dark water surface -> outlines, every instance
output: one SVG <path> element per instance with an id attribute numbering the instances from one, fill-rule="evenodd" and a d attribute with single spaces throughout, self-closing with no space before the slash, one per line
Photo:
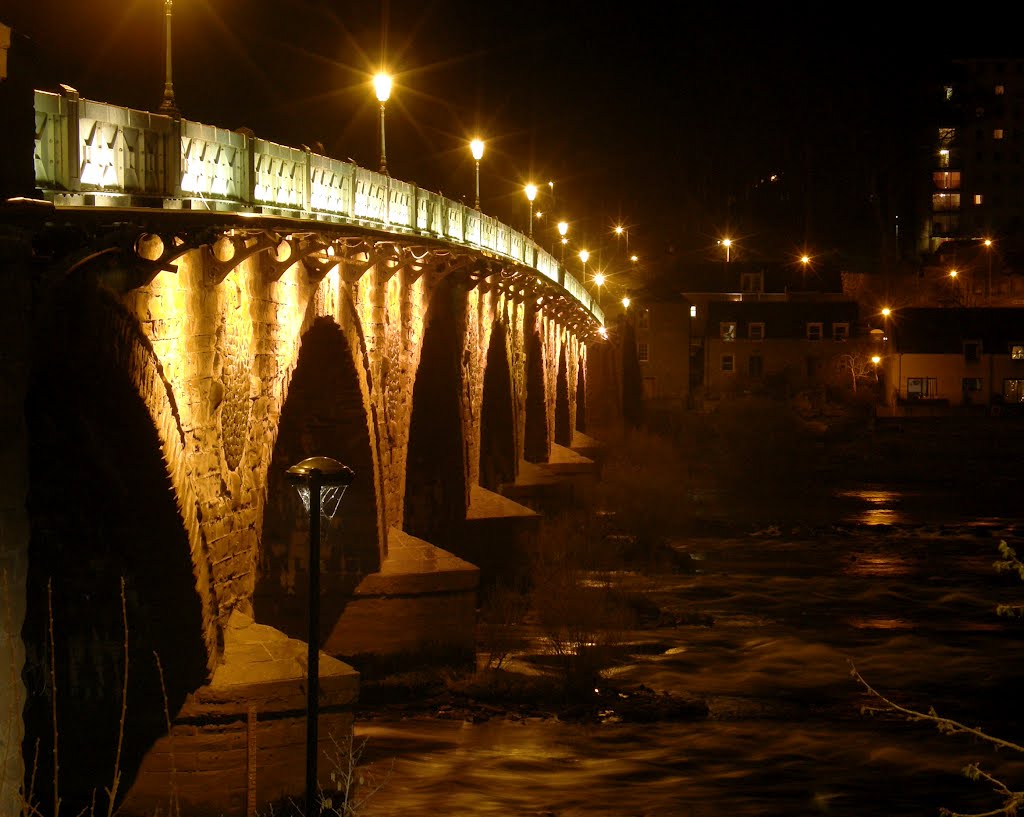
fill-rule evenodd
<path id="1" fill-rule="evenodd" d="M 1024 601 L 1024 584 L 992 569 L 1000 539 L 1017 546 L 1024 521 L 1007 515 L 1007 500 L 969 507 L 957 498 L 869 488 L 844 492 L 836 523 L 810 530 L 790 525 L 735 536 L 682 539 L 676 546 L 697 560 L 695 574 L 621 575 L 623 587 L 646 592 L 665 611 L 681 615 L 711 614 L 715 624 L 633 632 L 631 657 L 607 673 L 617 683 L 642 683 L 658 691 L 694 694 L 708 701 L 710 718 L 698 722 L 645 724 L 494 720 L 478 724 L 422 719 L 357 721 L 357 734 L 366 737 L 369 769 L 387 781 L 368 803 L 366 815 L 387 815 L 936 815 L 941 806 L 958 811 L 985 811 L 1001 804 L 989 785 L 968 781 L 959 770 L 974 760 L 1015 788 L 1024 787 L 1024 755 L 994 751 L 967 736 L 942 736 L 930 725 L 909 723 L 891 714 L 867 716 L 860 709 L 872 700 L 850 677 L 850 661 L 878 689 L 906 706 L 937 711 L 1011 740 L 1024 741 L 1024 622 L 996 617 L 994 604 Z"/>

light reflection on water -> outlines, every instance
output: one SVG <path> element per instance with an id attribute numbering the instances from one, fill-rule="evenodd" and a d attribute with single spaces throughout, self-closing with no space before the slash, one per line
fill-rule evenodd
<path id="1" fill-rule="evenodd" d="M 370 739 L 366 755 L 376 770 L 390 769 L 389 781 L 369 802 L 366 815 L 620 815 L 660 817 L 679 815 L 927 815 L 942 807 L 977 812 L 998 805 L 985 788 L 964 779 L 959 770 L 971 760 L 1019 787 L 1024 778 L 1023 759 L 938 734 L 934 729 L 885 716 L 867 717 L 860 710 L 869 701 L 849 676 L 851 660 L 871 683 L 905 705 L 938 710 L 1012 739 L 1024 740 L 1024 708 L 1018 693 L 1024 677 L 1024 626 L 994 616 L 994 603 L 1024 600 L 1024 584 L 993 572 L 997 542 L 1015 529 L 1008 520 L 987 517 L 985 536 L 970 522 L 881 530 L 868 524 L 797 538 L 783 535 L 682 541 L 679 547 L 703 554 L 699 575 L 616 576 L 625 589 L 644 592 L 668 614 L 711 614 L 715 624 L 628 632 L 628 641 L 644 646 L 607 674 L 620 684 L 642 683 L 658 691 L 697 695 L 709 702 L 710 718 L 693 723 L 579 725 L 537 720 L 466 724 L 426 720 L 358 723 L 356 731 Z M 888 494 L 883 501 L 898 504 L 902 497 Z"/>

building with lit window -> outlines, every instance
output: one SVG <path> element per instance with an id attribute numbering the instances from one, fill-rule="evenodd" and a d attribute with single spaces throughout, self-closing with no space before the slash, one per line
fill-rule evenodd
<path id="1" fill-rule="evenodd" d="M 963 59 L 952 62 L 944 79 L 933 92 L 938 97 L 931 137 L 929 218 L 922 231 L 919 250 L 933 254 L 945 242 L 1024 241 L 1024 59 Z"/>
<path id="2" fill-rule="evenodd" d="M 894 314 L 891 333 L 881 364 L 888 387 L 886 400 L 895 415 L 906 415 L 957 412 L 1024 413 L 1024 309 L 994 308 L 906 308 Z"/>

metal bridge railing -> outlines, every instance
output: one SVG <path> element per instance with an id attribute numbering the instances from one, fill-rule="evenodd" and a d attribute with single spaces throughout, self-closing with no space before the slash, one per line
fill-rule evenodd
<path id="1" fill-rule="evenodd" d="M 35 91 L 35 173 L 37 186 L 58 204 L 122 205 L 264 213 L 377 228 L 393 232 L 425 236 L 486 251 L 536 270 L 538 274 L 560 285 L 603 325 L 605 315 L 585 287 L 549 254 L 524 235 L 497 220 L 463 204 L 405 182 L 350 163 L 261 139 L 246 131 L 231 131 L 197 122 L 80 99 L 75 90 L 62 85 L 61 93 Z"/>

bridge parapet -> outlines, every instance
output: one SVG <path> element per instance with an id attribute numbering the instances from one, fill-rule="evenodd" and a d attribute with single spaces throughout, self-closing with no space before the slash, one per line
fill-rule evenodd
<path id="1" fill-rule="evenodd" d="M 373 228 L 399 234 L 416 235 L 476 249 L 534 270 L 538 275 L 560 285 L 602 325 L 604 313 L 582 283 L 530 238 L 480 211 L 404 181 L 300 148 L 279 145 L 248 133 L 82 99 L 75 90 L 62 85 L 61 93 L 35 91 L 36 132 L 34 161 L 37 185 L 56 206 L 105 206 L 205 210 L 272 215 Z"/>

